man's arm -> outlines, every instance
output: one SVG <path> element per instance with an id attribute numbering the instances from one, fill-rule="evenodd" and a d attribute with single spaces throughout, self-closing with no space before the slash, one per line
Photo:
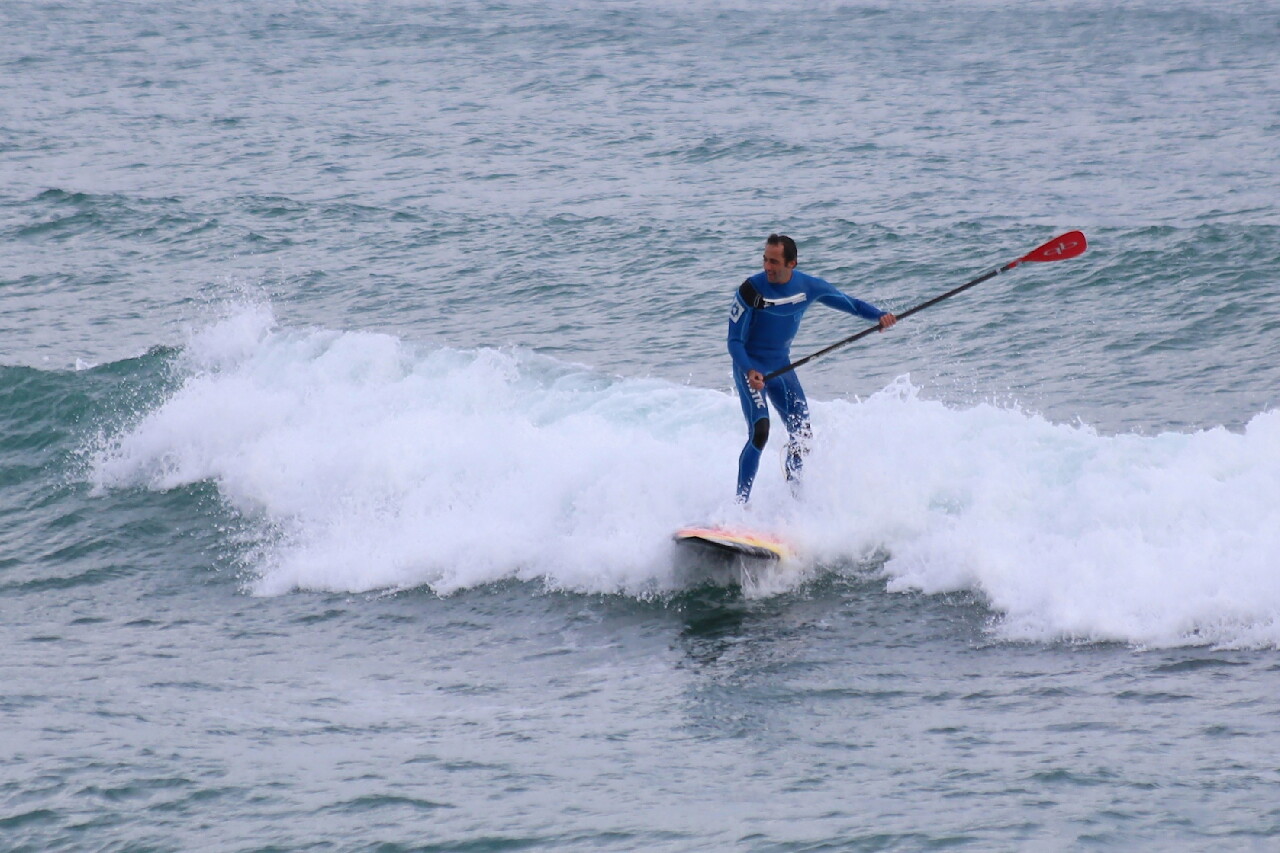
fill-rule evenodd
<path id="1" fill-rule="evenodd" d="M 815 300 L 841 311 L 870 320 L 878 320 L 882 316 L 888 313 L 871 304 L 864 301 L 850 296 L 832 287 L 830 292 L 822 292 L 815 295 Z"/>
<path id="2" fill-rule="evenodd" d="M 727 345 L 735 371 L 746 373 L 750 387 L 757 391 L 763 387 L 763 375 L 746 352 L 746 342 L 750 327 L 754 309 L 747 305 L 740 292 L 736 292 L 731 308 L 728 328 Z"/>
<path id="3" fill-rule="evenodd" d="M 897 319 L 895 315 L 862 300 L 850 296 L 824 281 L 818 280 L 814 295 L 815 300 L 847 313 L 867 319 L 878 321 L 881 330 L 889 328 L 895 324 Z"/>

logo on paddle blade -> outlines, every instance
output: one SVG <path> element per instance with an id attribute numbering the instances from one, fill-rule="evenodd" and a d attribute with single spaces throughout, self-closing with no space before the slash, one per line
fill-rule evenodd
<path id="1" fill-rule="evenodd" d="M 1078 256 L 1086 250 L 1087 244 L 1083 232 L 1076 231 L 1064 234 L 1038 248 L 1018 261 L 1036 261 L 1049 262 Z"/>

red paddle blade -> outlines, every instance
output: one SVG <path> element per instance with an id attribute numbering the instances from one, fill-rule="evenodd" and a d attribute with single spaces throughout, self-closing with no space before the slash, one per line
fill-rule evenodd
<path id="1" fill-rule="evenodd" d="M 1084 233 L 1077 230 L 1062 235 L 1037 248 L 1020 259 L 1018 263 L 1027 261 L 1038 262 L 1056 261 L 1076 257 L 1083 253 L 1087 247 L 1087 243 Z"/>

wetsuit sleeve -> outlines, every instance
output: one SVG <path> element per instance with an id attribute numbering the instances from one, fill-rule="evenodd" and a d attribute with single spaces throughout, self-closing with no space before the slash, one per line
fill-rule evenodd
<path id="1" fill-rule="evenodd" d="M 730 312 L 727 341 L 728 349 L 736 371 L 743 372 L 754 369 L 760 370 L 746 353 L 746 342 L 754 310 L 747 305 L 740 293 L 735 293 Z"/>
<path id="2" fill-rule="evenodd" d="M 814 285 L 813 296 L 814 300 L 845 312 L 871 320 L 877 320 L 888 312 L 884 311 L 869 303 L 852 297 L 844 293 L 825 281 L 818 279 Z"/>

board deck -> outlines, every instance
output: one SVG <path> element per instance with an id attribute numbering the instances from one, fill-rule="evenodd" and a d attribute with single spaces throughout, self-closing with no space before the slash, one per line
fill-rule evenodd
<path id="1" fill-rule="evenodd" d="M 672 536 L 678 544 L 699 546 L 715 550 L 725 554 L 765 560 L 784 560 L 791 556 L 791 550 L 782 540 L 771 534 L 739 528 L 729 528 L 714 526 L 691 526 L 678 529 Z"/>

